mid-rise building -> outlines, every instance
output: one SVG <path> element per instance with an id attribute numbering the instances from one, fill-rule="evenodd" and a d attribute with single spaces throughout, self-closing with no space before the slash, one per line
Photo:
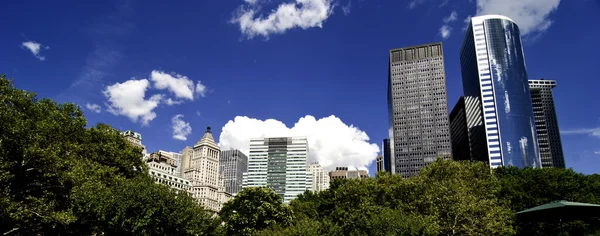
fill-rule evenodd
<path id="1" fill-rule="evenodd" d="M 400 174 L 405 178 L 418 175 L 422 168 L 435 161 L 438 157 L 451 158 L 451 145 L 449 127 L 443 47 L 441 43 L 427 44 L 390 50 L 389 55 L 388 84 L 388 105 L 391 166 L 391 173 Z"/>
<path id="2" fill-rule="evenodd" d="M 129 130 L 125 131 L 120 134 L 128 141 L 135 146 L 140 148 L 142 149 L 142 153 L 144 157 L 147 155 L 147 151 L 145 146 L 142 143 L 142 135 L 139 133 Z"/>
<path id="3" fill-rule="evenodd" d="M 325 190 L 329 188 L 330 180 L 329 176 L 327 174 L 322 166 L 317 162 L 314 162 L 309 164 L 308 168 L 312 176 L 312 191 L 317 192 Z"/>
<path id="4" fill-rule="evenodd" d="M 473 112 L 476 107 L 480 107 L 478 100 L 471 97 L 466 97 L 462 95 L 450 114 L 450 124 L 453 158 L 455 160 L 475 160 L 488 162 L 487 150 L 485 132 L 483 125 L 483 117 L 479 116 L 477 112 Z M 472 111 L 469 113 L 466 111 Z"/>
<path id="5" fill-rule="evenodd" d="M 210 127 L 208 127 L 201 139 L 194 145 L 191 158 L 189 156 L 189 148 L 184 149 L 182 156 L 184 167 L 185 165 L 184 174 L 185 178 L 190 180 L 192 184 L 191 190 L 192 196 L 208 209 L 213 211 L 218 212 L 222 206 L 224 197 L 220 195 L 225 191 L 220 191 L 222 182 L 219 169 L 220 148 L 214 140 Z"/>
<path id="6" fill-rule="evenodd" d="M 190 192 L 191 190 L 191 184 L 189 180 L 181 177 L 177 170 L 178 168 L 176 159 L 173 157 L 173 153 L 161 151 L 150 153 L 150 155 L 145 159 L 146 163 L 149 168 L 149 174 L 157 183 L 164 184 L 170 187 L 181 191 Z"/>
<path id="7" fill-rule="evenodd" d="M 477 150 L 486 150 L 487 160 L 492 168 L 504 165 L 522 167 L 528 166 L 535 167 L 541 167 L 535 127 L 535 123 L 519 27 L 508 17 L 497 15 L 472 17 L 460 53 L 460 59 L 465 103 L 468 101 L 473 103 L 465 105 L 465 111 L 467 118 L 482 119 L 478 132 L 483 132 L 472 136 L 485 136 L 485 142 L 478 142 L 484 147 L 476 147 Z M 477 123 L 468 121 L 466 123 Z"/>
<path id="8" fill-rule="evenodd" d="M 389 138 L 385 138 L 382 143 L 383 155 L 383 168 L 386 172 L 391 173 L 392 173 L 392 168 L 391 170 L 392 162 L 390 146 L 390 140 Z"/>
<path id="9" fill-rule="evenodd" d="M 243 173 L 247 171 L 248 163 L 248 157 L 243 153 L 239 150 L 235 149 L 229 150 L 221 151 L 220 162 L 220 172 L 224 178 L 225 191 L 232 195 L 237 194 L 242 188 L 243 177 Z"/>
<path id="10" fill-rule="evenodd" d="M 541 163 L 543 168 L 547 168 L 551 167 L 558 168 L 566 168 L 565 163 L 557 117 L 554 102 L 552 89 L 556 86 L 556 81 L 552 80 L 529 80 L 529 85 L 536 127 L 536 131 L 540 150 Z"/>
<path id="11" fill-rule="evenodd" d="M 329 176 L 332 181 L 336 179 L 361 179 L 368 178 L 369 176 L 367 170 L 359 170 L 355 168 L 343 167 L 336 167 L 336 169 L 332 171 L 329 172 Z"/>
<path id="12" fill-rule="evenodd" d="M 294 199 L 300 194 L 308 190 L 312 190 L 312 177 L 310 171 L 307 170 L 308 146 L 307 137 L 281 137 L 279 138 L 252 138 L 250 141 L 250 149 L 248 163 L 248 172 L 244 173 L 243 178 L 243 188 L 250 187 L 268 187 L 272 189 L 287 203 Z"/>
<path id="13" fill-rule="evenodd" d="M 378 155 L 376 158 L 376 172 L 378 173 L 384 171 L 385 171 L 384 166 L 384 162 L 383 157 L 382 155 Z"/>

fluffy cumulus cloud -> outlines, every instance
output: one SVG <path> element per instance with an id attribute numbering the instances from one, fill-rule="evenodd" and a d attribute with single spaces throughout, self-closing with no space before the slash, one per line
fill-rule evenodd
<path id="1" fill-rule="evenodd" d="M 190 100 L 194 100 L 195 94 L 200 96 L 205 97 L 207 90 L 206 86 L 201 83 L 199 80 L 194 87 L 194 82 L 186 76 L 175 73 L 167 73 L 160 71 L 155 70 L 151 72 L 150 79 L 154 83 L 154 87 L 161 90 L 163 89 L 167 89 L 177 98 L 185 99 Z M 179 104 L 178 102 L 173 104 Z"/>
<path id="2" fill-rule="evenodd" d="M 241 6 L 235 14 L 231 22 L 237 24 L 243 35 L 250 39 L 256 36 L 262 36 L 267 38 L 272 34 L 281 34 L 291 29 L 296 28 L 306 29 L 316 27 L 322 28 L 323 24 L 331 15 L 334 7 L 333 0 L 296 0 L 293 2 L 282 3 L 274 10 L 264 17 L 260 14 L 261 4 L 264 1 L 256 0 L 243 0 L 248 4 Z"/>
<path id="3" fill-rule="evenodd" d="M 100 113 L 101 111 L 101 107 L 99 105 L 95 104 L 86 103 L 86 108 L 91 111 L 96 113 Z"/>
<path id="4" fill-rule="evenodd" d="M 179 140 L 183 141 L 187 140 L 187 136 L 191 135 L 192 129 L 189 123 L 184 121 L 182 118 L 185 117 L 181 114 L 178 114 L 171 118 L 173 133 L 173 138 Z"/>
<path id="5" fill-rule="evenodd" d="M 232 148 L 239 149 L 248 155 L 249 149 L 249 142 L 250 138 L 303 136 L 308 138 L 309 150 L 309 161 L 317 161 L 327 169 L 330 170 L 338 166 L 355 166 L 361 169 L 365 169 L 376 157 L 379 151 L 378 145 L 370 142 L 367 134 L 356 127 L 347 125 L 334 115 L 316 120 L 313 116 L 308 115 L 301 118 L 290 128 L 283 123 L 274 119 L 260 120 L 243 116 L 237 116 L 234 120 L 230 120 L 222 129 L 219 146 L 224 150 Z"/>
<path id="6" fill-rule="evenodd" d="M 477 8 L 476 15 L 497 14 L 504 15 L 514 20 L 518 24 L 522 36 L 525 36 L 531 33 L 540 33 L 545 31 L 551 26 L 552 22 L 549 15 L 559 7 L 560 0 L 477 0 Z"/>
<path id="7" fill-rule="evenodd" d="M 40 54 L 42 50 L 48 50 L 49 48 L 49 46 L 43 46 L 42 44 L 32 41 L 26 41 L 28 42 L 24 42 L 20 45 L 24 48 L 27 49 L 38 59 L 42 61 L 45 60 L 45 57 Z"/>
<path id="8" fill-rule="evenodd" d="M 128 117 L 134 122 L 140 121 L 143 125 L 149 125 L 147 124 L 157 116 L 154 110 L 159 104 L 165 95 L 160 94 L 156 94 L 147 99 L 146 98 L 146 92 L 150 85 L 150 82 L 146 79 L 137 80 L 132 79 L 122 83 L 116 83 L 106 87 L 103 93 L 107 100 L 108 111 L 115 115 L 122 115 Z"/>

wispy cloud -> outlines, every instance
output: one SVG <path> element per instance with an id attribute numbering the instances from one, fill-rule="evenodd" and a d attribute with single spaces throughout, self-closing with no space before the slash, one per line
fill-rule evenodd
<path id="1" fill-rule="evenodd" d="M 262 36 L 267 39 L 273 34 L 282 34 L 291 29 L 296 28 L 306 29 L 316 27 L 322 28 L 324 23 L 332 14 L 334 7 L 333 0 L 297 0 L 292 3 L 282 3 L 274 10 L 264 17 L 260 14 L 261 4 L 262 1 L 252 0 L 244 0 L 248 4 L 239 7 L 230 23 L 238 24 L 241 33 L 249 39 L 251 39 L 257 36 Z"/>
<path id="2" fill-rule="evenodd" d="M 585 128 L 583 129 L 564 130 L 562 130 L 559 132 L 563 135 L 576 135 L 587 134 L 593 136 L 600 137 L 600 128 Z"/>
<path id="3" fill-rule="evenodd" d="M 29 50 L 36 58 L 42 61 L 46 60 L 45 59 L 45 57 L 41 55 L 40 54 L 42 50 L 48 50 L 49 48 L 49 46 L 44 46 L 41 44 L 34 41 L 32 41 L 22 42 L 21 47 L 22 47 Z"/>
<path id="4" fill-rule="evenodd" d="M 344 15 L 348 15 L 352 12 L 351 11 L 352 0 L 350 0 L 347 2 L 349 3 L 342 7 L 342 8 Z"/>
<path id="5" fill-rule="evenodd" d="M 439 34 L 441 35 L 443 39 L 446 39 L 450 37 L 451 33 L 452 27 L 451 27 L 447 25 L 443 25 L 439 30 Z"/>
<path id="6" fill-rule="evenodd" d="M 445 23 L 449 23 L 454 21 L 457 20 L 457 13 L 456 11 L 452 11 L 451 14 L 444 18 L 443 21 Z"/>
<path id="7" fill-rule="evenodd" d="M 595 151 L 594 154 L 599 155 L 600 155 L 600 151 Z"/>
<path id="8" fill-rule="evenodd" d="M 457 20 L 457 13 L 456 11 L 452 11 L 451 14 L 446 17 L 443 18 L 443 22 L 444 24 L 440 27 L 439 32 L 443 39 L 445 39 L 449 38 L 453 29 L 449 24 L 450 23 Z"/>
<path id="9" fill-rule="evenodd" d="M 96 113 L 100 113 L 101 112 L 101 108 L 98 104 L 94 104 L 86 103 L 86 108 L 91 111 Z"/>

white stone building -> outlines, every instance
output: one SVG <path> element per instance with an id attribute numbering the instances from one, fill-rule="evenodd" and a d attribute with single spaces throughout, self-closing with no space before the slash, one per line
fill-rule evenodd
<path id="1" fill-rule="evenodd" d="M 191 190 L 191 183 L 188 179 L 182 178 L 179 174 L 177 170 L 177 161 L 175 158 L 177 153 L 167 152 L 163 151 L 159 151 L 150 154 L 146 159 L 146 163 L 149 168 L 149 174 L 157 183 L 164 184 L 170 187 L 181 191 L 190 192 Z"/>
<path id="2" fill-rule="evenodd" d="M 326 171 L 324 169 L 318 162 L 313 162 L 315 163 L 310 163 L 308 166 L 309 171 L 312 173 L 312 191 L 317 192 L 325 190 L 329 188 L 330 182 L 330 178 Z"/>

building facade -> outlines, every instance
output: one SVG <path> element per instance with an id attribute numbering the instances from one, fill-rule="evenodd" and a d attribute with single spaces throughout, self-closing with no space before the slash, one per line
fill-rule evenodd
<path id="1" fill-rule="evenodd" d="M 384 171 L 385 171 L 384 166 L 384 162 L 383 157 L 382 155 L 378 155 L 376 158 L 376 172 L 378 173 Z"/>
<path id="2" fill-rule="evenodd" d="M 365 170 L 359 170 L 355 168 L 343 167 L 336 167 L 336 169 L 332 171 L 329 172 L 329 176 L 331 180 L 332 181 L 336 179 L 361 179 L 368 178 L 369 176 L 367 171 Z"/>
<path id="3" fill-rule="evenodd" d="M 220 148 L 214 140 L 210 127 L 209 126 L 202 137 L 194 146 L 190 158 L 189 148 L 184 149 L 182 155 L 183 165 L 185 165 L 184 174 L 185 178 L 190 180 L 192 185 L 191 189 L 192 197 L 198 200 L 199 203 L 203 205 L 208 209 L 213 211 L 218 212 L 222 206 L 224 198 L 220 190 L 223 186 L 219 186 L 222 182 L 219 171 Z"/>
<path id="4" fill-rule="evenodd" d="M 533 112 L 519 28 L 512 20 L 504 16 L 496 15 L 472 17 L 461 49 L 460 58 L 465 100 L 474 101 L 474 107 L 466 107 L 466 113 L 481 118 L 483 122 L 480 130 L 484 133 L 475 136 L 485 136 L 485 147 L 477 147 L 478 150 L 487 150 L 488 162 L 492 168 L 504 165 L 522 167 L 528 166 L 535 167 L 541 167 Z"/>
<path id="5" fill-rule="evenodd" d="M 396 49 L 391 50 L 389 55 L 388 88 L 389 135 L 390 143 L 391 173 L 400 174 L 405 178 L 419 174 L 420 169 L 435 161 L 438 157 L 451 158 L 451 143 L 450 138 L 443 49 L 441 43 L 423 45 Z"/>
<path id="6" fill-rule="evenodd" d="M 542 80 L 529 80 L 529 85 L 536 127 L 536 131 L 540 150 L 540 154 L 541 164 L 543 168 L 547 168 L 551 167 L 556 168 L 566 168 L 565 163 L 557 117 L 554 102 L 552 89 L 556 86 L 556 81 L 552 80 Z"/>
<path id="7" fill-rule="evenodd" d="M 483 118 L 481 115 L 481 111 L 477 109 L 481 107 L 477 99 L 470 97 L 461 96 L 450 114 L 450 126 L 452 146 L 453 158 L 455 160 L 468 160 L 489 162 L 487 151 L 485 132 L 485 129 L 483 125 Z"/>
<path id="8" fill-rule="evenodd" d="M 145 146 L 142 143 L 142 135 L 139 133 L 129 130 L 125 131 L 120 134 L 128 141 L 135 146 L 140 148 L 142 149 L 142 153 L 144 157 L 147 155 L 147 151 Z"/>
<path id="9" fill-rule="evenodd" d="M 383 154 L 383 168 L 386 172 L 391 173 L 392 173 L 392 168 L 391 170 L 392 163 L 390 145 L 390 140 L 391 139 L 387 138 L 382 141 Z"/>
<path id="10" fill-rule="evenodd" d="M 310 171 L 307 170 L 308 146 L 307 137 L 282 137 L 280 138 L 252 138 L 250 141 L 250 147 L 248 163 L 248 172 L 243 175 L 243 188 L 250 187 L 268 187 L 272 189 L 287 203 L 294 199 L 300 194 L 307 190 L 312 190 L 312 177 Z"/>
<path id="11" fill-rule="evenodd" d="M 308 164 L 308 169 L 312 176 L 312 191 L 317 192 L 325 190 L 329 188 L 330 180 L 329 176 L 327 174 L 324 169 L 318 162 L 316 162 Z"/>
<path id="12" fill-rule="evenodd" d="M 247 171 L 248 163 L 248 157 L 243 153 L 239 150 L 235 149 L 229 150 L 221 151 L 220 162 L 220 173 L 222 174 L 225 188 L 225 191 L 230 194 L 233 195 L 237 194 L 242 189 L 243 177 L 243 173 Z"/>
<path id="13" fill-rule="evenodd" d="M 191 184 L 189 180 L 182 177 L 178 171 L 177 160 L 173 156 L 174 153 L 166 152 L 162 151 L 158 151 L 150 154 L 146 160 L 146 164 L 149 168 L 149 175 L 158 183 L 166 185 L 170 187 L 178 190 L 187 192 L 191 192 Z"/>

